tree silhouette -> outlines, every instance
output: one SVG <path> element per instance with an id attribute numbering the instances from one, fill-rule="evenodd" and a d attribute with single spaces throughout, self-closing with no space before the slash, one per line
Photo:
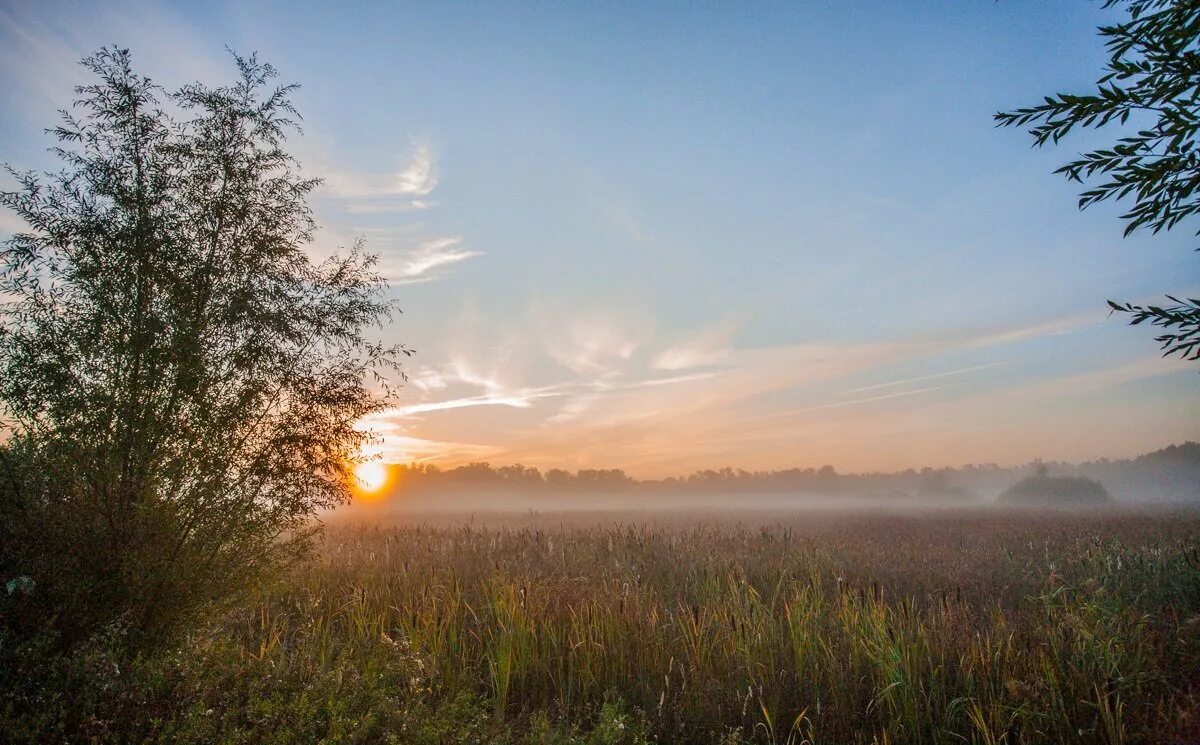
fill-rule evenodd
<path id="1" fill-rule="evenodd" d="M 372 344 L 363 333 L 393 312 L 372 257 L 356 246 L 345 255 L 314 264 L 305 249 L 315 227 L 305 199 L 319 181 L 301 176 L 296 161 L 282 148 L 298 117 L 289 99 L 296 86 L 272 87 L 275 70 L 253 57 L 235 57 L 238 79 L 220 88 L 195 83 L 170 92 L 133 71 L 128 50 L 106 49 L 83 62 L 97 81 L 77 89 L 78 99 L 53 132 L 63 170 L 54 174 L 16 173 L 18 189 L 0 194 L 0 200 L 29 226 L 0 249 L 0 411 L 11 436 L 0 450 L 0 572 L 30 576 L 39 583 L 40 613 L 57 620 L 65 639 L 118 621 L 142 639 L 160 638 L 199 609 L 303 552 L 313 531 L 310 515 L 351 498 L 348 473 L 367 435 L 355 427 L 360 418 L 382 408 L 389 392 L 385 376 L 406 349 Z M 367 389 L 368 373 L 380 380 L 382 394 Z"/>
<path id="2" fill-rule="evenodd" d="M 1122 7 L 1130 14 L 1125 22 L 1099 28 L 1110 57 L 1093 93 L 1048 95 L 1040 105 L 994 114 L 998 126 L 1028 126 L 1037 146 L 1058 142 L 1076 128 L 1102 128 L 1112 124 L 1126 128 L 1112 147 L 1089 151 L 1055 170 L 1075 182 L 1096 178 L 1100 182 L 1080 193 L 1080 209 L 1109 200 L 1132 200 L 1131 208 L 1121 217 L 1126 221 L 1125 236 L 1144 226 L 1156 234 L 1200 213 L 1200 152 L 1197 140 L 1200 127 L 1200 0 L 1106 0 L 1103 8 Z M 1176 354 L 1190 360 L 1200 360 L 1200 300 L 1167 296 L 1170 304 L 1144 306 L 1108 301 L 1114 312 L 1129 313 L 1132 325 L 1148 322 L 1165 330 L 1157 337 L 1165 356 Z"/>

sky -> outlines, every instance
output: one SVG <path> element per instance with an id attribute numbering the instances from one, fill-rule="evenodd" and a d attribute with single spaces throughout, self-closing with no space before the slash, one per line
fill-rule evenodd
<path id="1" fill-rule="evenodd" d="M 1082 0 L 796 3 L 564 3 L 73 2 L 0 0 L 0 160 L 22 169 L 54 168 L 44 131 L 87 75 L 75 62 L 105 44 L 131 48 L 138 70 L 166 86 L 230 80 L 235 71 L 227 49 L 257 53 L 302 87 L 295 97 L 305 130 L 289 144 L 308 174 L 325 179 L 311 201 L 322 229 L 310 250 L 323 256 L 360 238 L 377 253 L 403 312 L 377 336 L 415 348 L 398 407 L 370 420 L 384 461 L 521 463 L 544 468 L 620 468 L 644 478 L 725 466 L 758 470 L 831 465 L 844 472 L 1128 456 L 1200 436 L 1200 377 L 1195 364 L 1161 358 L 1151 333 L 1108 316 L 1105 300 L 1154 301 L 1164 293 L 1196 295 L 1197 259 L 1192 231 L 1122 238 L 1119 205 L 1076 210 L 1077 188 L 1051 172 L 1068 158 L 1115 135 L 1084 133 L 1050 149 L 1032 150 L 1027 134 L 993 128 L 994 111 L 1036 103 L 1044 93 L 1088 90 L 1106 58 L 1094 27 L 1116 15 Z M 19 228 L 12 214 L 0 212 L 0 235 Z"/>

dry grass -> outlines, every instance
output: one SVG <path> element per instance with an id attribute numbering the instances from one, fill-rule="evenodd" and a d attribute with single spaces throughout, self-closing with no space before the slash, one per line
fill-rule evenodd
<path id="1" fill-rule="evenodd" d="M 509 516 L 503 525 L 405 524 L 331 527 L 324 554 L 234 616 L 224 630 L 242 656 L 283 676 L 351 669 L 362 680 L 409 663 L 397 701 L 419 701 L 433 713 L 452 702 L 477 701 L 470 737 L 522 739 L 608 727 L 615 741 L 906 742 L 1168 742 L 1186 731 L 1200 656 L 1200 522 L 1190 515 L 1072 517 L 1025 514 L 948 512 L 886 516 L 823 514 L 768 517 L 769 524 L 736 524 L 728 518 L 659 518 L 656 525 L 620 523 L 619 516 Z M 414 723 L 377 718 L 368 738 L 405 737 Z"/>

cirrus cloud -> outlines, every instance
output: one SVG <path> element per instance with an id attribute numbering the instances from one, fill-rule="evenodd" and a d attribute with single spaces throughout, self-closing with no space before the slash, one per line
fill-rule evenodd
<path id="1" fill-rule="evenodd" d="M 449 266 L 483 254 L 483 252 L 462 248 L 461 244 L 464 239 L 460 236 L 448 236 L 429 240 L 420 244 L 405 257 L 397 262 L 385 262 L 383 273 L 396 284 L 407 284 L 430 281 L 443 276 L 437 271 Z"/>

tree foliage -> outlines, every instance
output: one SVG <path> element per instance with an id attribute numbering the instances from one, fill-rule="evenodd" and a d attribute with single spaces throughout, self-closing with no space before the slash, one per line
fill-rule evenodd
<path id="1" fill-rule="evenodd" d="M 1098 28 L 1110 57 L 1093 93 L 1049 95 L 1038 105 L 995 114 L 997 125 L 1027 127 L 1037 146 L 1058 142 L 1077 128 L 1099 128 L 1120 125 L 1124 134 L 1110 147 L 1086 152 L 1055 170 L 1073 182 L 1093 184 L 1079 195 L 1080 209 L 1109 200 L 1131 200 L 1131 206 L 1123 215 L 1126 235 L 1142 227 L 1158 233 L 1200 213 L 1200 150 L 1196 139 L 1200 131 L 1200 0 L 1105 0 L 1103 8 L 1122 7 L 1128 14 L 1127 21 Z M 1177 354 L 1187 359 L 1200 360 L 1200 300 L 1169 297 L 1172 306 L 1142 306 L 1109 301 L 1113 310 L 1131 314 L 1131 324 L 1149 322 L 1166 330 L 1158 338 L 1165 355 Z"/>
<path id="2" fill-rule="evenodd" d="M 356 245 L 346 254 L 315 263 L 305 248 L 316 228 L 305 198 L 319 182 L 303 176 L 283 145 L 299 118 L 290 100 L 295 86 L 274 86 L 275 70 L 253 57 L 234 57 L 238 78 L 217 88 L 196 83 L 169 91 L 133 71 L 128 50 L 106 49 L 83 61 L 96 82 L 76 89 L 78 99 L 52 132 L 63 170 L 46 175 L 9 169 L 18 187 L 0 194 L 0 204 L 16 213 L 29 227 L 0 247 L 0 407 L 9 436 L 0 449 L 0 571 L 37 580 L 40 612 L 55 617 L 63 635 L 83 635 L 115 621 L 145 638 L 163 636 L 185 618 L 304 550 L 314 528 L 310 516 L 351 498 L 348 471 L 367 436 L 355 423 L 385 405 L 403 348 L 372 343 L 365 334 L 394 311 L 372 257 Z"/>

